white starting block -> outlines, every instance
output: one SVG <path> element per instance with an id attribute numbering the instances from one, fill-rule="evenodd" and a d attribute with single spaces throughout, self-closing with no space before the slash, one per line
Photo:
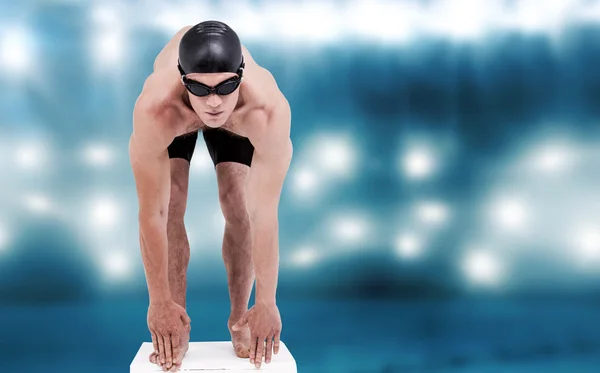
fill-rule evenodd
<path id="1" fill-rule="evenodd" d="M 271 362 L 267 364 L 263 361 L 259 370 L 249 362 L 249 358 L 240 358 L 235 355 L 231 341 L 225 342 L 190 342 L 188 350 L 184 358 L 179 372 L 187 372 L 222 371 L 230 373 L 248 373 L 248 371 L 265 371 L 275 373 L 297 373 L 297 369 L 295 360 L 284 343 L 280 340 L 280 347 L 277 356 L 272 352 Z M 151 342 L 143 342 L 130 366 L 130 373 L 141 373 L 164 372 L 159 366 L 150 362 L 149 357 L 154 349 Z"/>

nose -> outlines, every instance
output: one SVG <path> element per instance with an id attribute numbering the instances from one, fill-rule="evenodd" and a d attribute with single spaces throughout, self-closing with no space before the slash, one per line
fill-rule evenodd
<path id="1" fill-rule="evenodd" d="M 207 102 L 207 105 L 213 108 L 215 108 L 219 106 L 222 102 L 222 100 L 219 96 L 215 94 L 211 94 L 207 99 L 206 104 Z"/>

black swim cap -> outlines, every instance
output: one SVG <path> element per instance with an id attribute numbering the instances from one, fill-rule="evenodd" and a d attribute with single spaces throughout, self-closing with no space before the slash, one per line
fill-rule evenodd
<path id="1" fill-rule="evenodd" d="M 197 24 L 186 32 L 181 39 L 179 46 L 179 63 L 184 73 L 210 73 L 231 72 L 241 74 L 240 68 L 243 68 L 243 60 L 241 44 L 237 34 L 229 26 L 222 22 L 218 21 L 207 21 Z"/>

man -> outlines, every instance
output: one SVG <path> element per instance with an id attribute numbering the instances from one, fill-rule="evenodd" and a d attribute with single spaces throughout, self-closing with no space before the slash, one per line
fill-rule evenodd
<path id="1" fill-rule="evenodd" d="M 273 352 L 278 353 L 282 324 L 276 302 L 276 291 L 278 272 L 278 205 L 282 188 L 292 157 L 292 144 L 290 138 L 291 113 L 288 103 L 269 72 L 256 64 L 233 30 L 221 21 L 207 21 L 180 30 L 168 43 L 156 58 L 153 72 L 147 79 L 134 108 L 132 133 L 129 145 L 130 159 L 135 179 L 139 205 L 140 242 L 150 300 L 147 320 L 154 347 L 150 360 L 166 371 L 177 371 L 188 348 L 191 321 L 186 312 L 186 273 L 189 260 L 189 246 L 184 221 L 187 198 L 189 168 L 199 130 L 201 130 L 216 171 L 220 203 L 226 221 L 222 251 L 227 272 L 231 308 L 228 323 L 236 356 L 246 358 L 259 369 L 263 358 L 269 363 Z M 256 280 L 255 305 L 248 310 L 248 303 L 255 276 Z"/>

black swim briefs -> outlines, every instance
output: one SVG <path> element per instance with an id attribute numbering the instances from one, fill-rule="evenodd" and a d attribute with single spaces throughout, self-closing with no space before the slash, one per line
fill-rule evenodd
<path id="1" fill-rule="evenodd" d="M 219 162 L 235 162 L 251 166 L 254 148 L 248 138 L 240 136 L 222 128 L 211 128 L 202 131 L 205 143 L 215 167 Z M 190 162 L 193 155 L 198 135 L 198 131 L 176 137 L 168 148 L 169 158 L 182 158 Z"/>

